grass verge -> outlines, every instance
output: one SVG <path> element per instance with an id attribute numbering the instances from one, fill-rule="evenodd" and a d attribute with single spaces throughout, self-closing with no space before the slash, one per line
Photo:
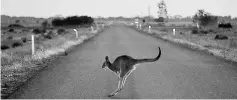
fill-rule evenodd
<path id="1" fill-rule="evenodd" d="M 83 41 L 87 40 L 91 38 L 101 32 L 103 30 L 90 31 L 89 32 L 87 28 L 86 30 L 80 31 L 80 34 L 78 38 L 75 38 L 75 34 L 67 34 L 63 36 L 60 36 L 50 40 L 44 41 L 38 44 L 36 44 L 36 53 L 32 57 L 31 53 L 30 44 L 28 45 L 10 50 L 2 51 L 0 52 L 1 54 L 1 98 L 4 99 L 8 98 L 11 94 L 28 80 L 32 77 L 38 72 L 45 67 L 52 61 L 60 55 L 64 54 L 65 51 L 71 48 L 76 45 L 83 43 Z"/>
<path id="2" fill-rule="evenodd" d="M 201 38 L 199 37 L 201 36 L 189 36 L 191 35 L 184 36 L 180 35 L 176 36 L 173 36 L 169 34 L 166 33 L 168 32 L 165 32 L 157 30 L 152 30 L 148 31 L 148 29 L 138 29 L 132 26 L 130 26 L 134 29 L 140 32 L 148 34 L 154 37 L 156 37 L 166 41 L 169 41 L 173 43 L 177 43 L 183 45 L 185 45 L 193 49 L 200 50 L 206 52 L 210 54 L 218 57 L 223 58 L 229 61 L 237 62 L 237 48 L 233 48 L 225 46 L 225 44 L 223 45 L 218 44 L 217 41 L 213 41 L 209 39 Z"/>

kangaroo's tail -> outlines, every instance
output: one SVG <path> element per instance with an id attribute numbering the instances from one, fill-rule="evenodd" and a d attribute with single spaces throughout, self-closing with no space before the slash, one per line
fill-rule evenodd
<path id="1" fill-rule="evenodd" d="M 159 49 L 159 53 L 157 57 L 156 58 L 144 59 L 136 59 L 136 63 L 140 63 L 151 62 L 157 61 L 160 57 L 161 55 L 161 51 L 160 47 L 158 47 Z"/>

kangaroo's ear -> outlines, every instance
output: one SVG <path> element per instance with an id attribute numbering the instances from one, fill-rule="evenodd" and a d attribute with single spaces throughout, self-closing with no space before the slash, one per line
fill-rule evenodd
<path id="1" fill-rule="evenodd" d="M 109 60 L 108 55 L 107 57 L 106 55 L 105 60 Z"/>

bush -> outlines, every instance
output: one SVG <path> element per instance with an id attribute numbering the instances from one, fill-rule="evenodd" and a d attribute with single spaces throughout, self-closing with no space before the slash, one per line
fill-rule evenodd
<path id="1" fill-rule="evenodd" d="M 46 34 L 53 35 L 54 35 L 54 32 L 52 31 L 50 31 Z"/>
<path id="2" fill-rule="evenodd" d="M 48 34 L 43 37 L 46 39 L 52 39 L 53 36 Z"/>
<path id="3" fill-rule="evenodd" d="M 12 40 L 13 38 L 14 37 L 11 36 L 7 37 L 7 40 Z"/>
<path id="4" fill-rule="evenodd" d="M 200 33 L 207 34 L 208 34 L 208 31 L 204 30 L 200 30 Z"/>
<path id="5" fill-rule="evenodd" d="M 215 33 L 215 30 L 211 29 L 209 29 L 209 32 L 211 32 Z"/>
<path id="6" fill-rule="evenodd" d="M 43 30 L 42 28 L 41 33 L 46 33 L 47 32 L 44 28 Z"/>
<path id="7" fill-rule="evenodd" d="M 29 30 L 27 29 L 22 29 L 22 32 L 29 32 Z"/>
<path id="8" fill-rule="evenodd" d="M 33 29 L 33 33 L 36 34 L 40 34 L 42 32 L 38 29 Z"/>
<path id="9" fill-rule="evenodd" d="M 161 17 L 158 18 L 153 20 L 156 22 L 165 22 L 165 18 Z"/>
<path id="10" fill-rule="evenodd" d="M 22 43 L 18 42 L 14 42 L 12 45 L 13 48 L 20 46 L 22 46 Z"/>
<path id="11" fill-rule="evenodd" d="M 58 26 L 62 26 L 75 25 L 80 25 L 91 24 L 95 21 L 94 20 L 92 17 L 86 16 L 78 16 L 80 17 L 76 16 L 69 16 L 69 17 L 62 19 L 59 18 L 57 19 L 52 20 L 52 25 L 56 27 Z"/>
<path id="12" fill-rule="evenodd" d="M 198 34 L 198 29 L 192 29 L 192 32 L 190 33 L 194 34 Z"/>
<path id="13" fill-rule="evenodd" d="M 58 29 L 57 31 L 58 35 L 60 35 L 65 32 L 65 29 Z"/>
<path id="14" fill-rule="evenodd" d="M 21 39 L 23 43 L 26 43 L 27 42 L 27 38 L 26 37 L 22 37 Z"/>
<path id="15" fill-rule="evenodd" d="M 9 29 L 8 32 L 14 32 L 14 29 Z"/>
<path id="16" fill-rule="evenodd" d="M 47 31 L 44 29 L 33 29 L 33 33 L 36 34 L 45 33 Z"/>
<path id="17" fill-rule="evenodd" d="M 216 35 L 214 39 L 223 40 L 225 40 L 229 38 L 225 35 L 217 34 L 219 35 Z"/>
<path id="18" fill-rule="evenodd" d="M 1 50 L 5 50 L 11 48 L 9 46 L 5 45 L 1 45 Z"/>
<path id="19" fill-rule="evenodd" d="M 167 32 L 169 32 L 165 29 L 161 29 L 160 31 Z"/>
<path id="20" fill-rule="evenodd" d="M 218 28 L 228 28 L 226 29 L 231 28 L 233 27 L 231 23 L 219 23 L 218 26 Z"/>
<path id="21" fill-rule="evenodd" d="M 12 28 L 20 28 L 24 27 L 24 26 L 17 24 L 11 24 L 7 27 Z"/>
<path id="22" fill-rule="evenodd" d="M 49 27 L 50 25 L 48 21 L 46 20 L 42 22 L 41 25 L 43 28 Z"/>

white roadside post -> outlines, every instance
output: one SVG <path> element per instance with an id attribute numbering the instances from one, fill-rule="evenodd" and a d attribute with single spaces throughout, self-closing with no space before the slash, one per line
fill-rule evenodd
<path id="1" fill-rule="evenodd" d="M 94 31 L 94 29 L 91 25 L 91 31 Z"/>
<path id="2" fill-rule="evenodd" d="M 35 53 L 35 46 L 34 39 L 34 35 L 31 35 L 32 43 L 32 55 L 36 54 Z"/>
<path id="3" fill-rule="evenodd" d="M 196 25 L 199 30 L 199 24 L 197 23 Z"/>
<path id="4" fill-rule="evenodd" d="M 78 38 L 78 32 L 75 28 L 74 30 L 76 34 L 76 38 Z"/>
<path id="5" fill-rule="evenodd" d="M 175 29 L 173 29 L 173 34 L 175 37 Z"/>
<path id="6" fill-rule="evenodd" d="M 151 26 L 149 26 L 148 32 L 151 33 Z"/>
<path id="7" fill-rule="evenodd" d="M 141 25 L 142 26 L 140 23 L 140 30 L 142 29 Z"/>

